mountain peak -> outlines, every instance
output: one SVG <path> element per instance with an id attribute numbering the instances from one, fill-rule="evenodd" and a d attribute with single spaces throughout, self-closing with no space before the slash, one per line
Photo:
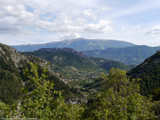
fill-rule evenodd
<path id="1" fill-rule="evenodd" d="M 68 48 L 72 48 L 79 51 L 92 50 L 98 49 L 101 50 L 99 49 L 114 48 L 122 48 L 127 47 L 134 46 L 134 44 L 128 42 L 116 40 L 112 40 L 96 39 L 89 39 L 81 38 L 78 38 L 74 39 L 70 39 L 57 42 L 54 42 L 42 44 L 27 45 L 11 46 L 17 49 L 19 51 L 33 51 L 37 50 L 41 48 L 63 48 L 67 47 Z"/>

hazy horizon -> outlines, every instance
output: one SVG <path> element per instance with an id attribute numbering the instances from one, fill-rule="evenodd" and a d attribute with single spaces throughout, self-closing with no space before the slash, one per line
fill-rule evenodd
<path id="1" fill-rule="evenodd" d="M 68 41 L 72 40 L 81 39 L 92 40 L 95 41 L 93 40 L 98 40 L 102 41 L 100 40 L 105 41 L 109 41 L 107 40 L 111 41 L 109 40 L 113 41 L 111 40 L 116 41 L 126 42 L 136 45 L 144 45 L 146 44 L 135 44 L 131 42 L 121 40 L 111 39 L 95 39 L 81 38 L 76 38 L 74 39 L 66 39 L 57 41 L 53 41 L 40 43 L 35 43 L 29 44 L 31 43 L 27 44 L 14 44 L 10 45 L 9 43 L 9 46 L 15 46 L 28 45 L 33 45 L 46 44 L 57 42 L 67 41 L 70 40 Z M 160 46 L 160 45 L 155 46 L 157 45 L 154 46 L 148 45 L 145 46 L 153 47 L 157 47 Z"/>

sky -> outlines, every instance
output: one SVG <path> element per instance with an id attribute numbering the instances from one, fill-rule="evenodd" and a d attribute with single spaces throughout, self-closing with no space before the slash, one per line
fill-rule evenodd
<path id="1" fill-rule="evenodd" d="M 112 39 L 116 40 L 127 41 L 139 45 L 160 46 L 160 0 L 0 0 L 0 43 L 3 43 L 9 45 L 34 44 L 44 43 L 64 40 L 67 39 L 83 38 L 94 39 Z"/>

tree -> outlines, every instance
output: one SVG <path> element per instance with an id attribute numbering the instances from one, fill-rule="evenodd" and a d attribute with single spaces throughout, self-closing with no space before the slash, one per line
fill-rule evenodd
<path id="1" fill-rule="evenodd" d="M 160 101 L 160 87 L 152 89 L 150 93 L 153 97 L 153 100 L 158 101 Z"/>
<path id="2" fill-rule="evenodd" d="M 61 95 L 61 93 L 58 98 L 54 101 L 54 106 L 53 111 L 54 115 L 52 119 L 55 120 L 81 120 L 82 114 L 84 112 L 84 108 L 77 104 L 78 105 L 72 104 L 66 104 L 64 99 Z"/>
<path id="3" fill-rule="evenodd" d="M 27 76 L 28 80 L 28 81 L 25 82 L 25 86 L 22 91 L 23 91 L 23 96 L 21 102 L 20 109 L 21 113 L 21 117 L 25 117 L 43 119 L 50 119 L 52 116 L 53 115 L 52 110 L 52 103 L 54 99 L 54 87 L 53 89 L 54 84 L 52 81 L 48 80 L 47 79 L 47 74 L 48 70 L 47 67 L 43 68 L 41 67 L 37 64 L 30 63 L 30 69 L 28 68 L 24 70 L 24 75 Z"/>
<path id="4" fill-rule="evenodd" d="M 106 82 L 105 88 L 100 92 L 102 93 L 97 94 L 96 99 L 93 100 L 86 111 L 86 116 L 88 119 L 103 120 L 144 120 L 149 119 L 154 117 L 153 113 L 151 110 L 152 103 L 145 97 L 140 94 L 140 88 L 138 82 L 134 80 L 135 79 L 130 80 L 130 77 L 127 76 L 125 71 L 118 69 L 111 69 L 111 70 L 108 76 L 104 75 L 102 77 Z"/>
<path id="5" fill-rule="evenodd" d="M 53 85 L 54 87 L 54 85 L 53 81 L 49 80 L 47 75 L 48 71 L 47 67 L 43 68 L 41 67 L 37 64 L 30 63 L 31 68 L 30 69 L 28 68 L 24 70 L 24 75 L 27 76 L 28 80 L 25 84 L 26 84 L 24 88 L 23 89 L 23 93 L 24 95 L 21 100 L 20 109 L 20 113 L 21 113 L 20 117 L 39 118 L 37 119 L 44 120 L 52 120 L 50 119 L 57 120 L 76 120 L 80 119 L 83 109 L 80 105 L 70 105 L 66 104 L 64 99 L 62 96 L 62 92 L 60 91 L 55 91 Z"/>
<path id="6" fill-rule="evenodd" d="M 6 118 L 11 117 L 9 115 L 11 114 L 9 109 L 9 105 L 6 104 L 0 101 L 0 118 Z"/>
<path id="7" fill-rule="evenodd" d="M 154 110 L 155 114 L 157 117 L 155 120 L 160 120 L 160 101 L 154 101 L 153 104 L 152 109 Z"/>

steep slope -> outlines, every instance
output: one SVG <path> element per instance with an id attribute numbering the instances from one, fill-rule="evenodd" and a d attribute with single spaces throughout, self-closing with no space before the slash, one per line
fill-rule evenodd
<path id="1" fill-rule="evenodd" d="M 144 61 L 144 60 L 152 55 L 158 50 L 160 49 L 160 47 L 156 47 L 142 46 L 132 46 L 134 47 L 120 48 L 108 48 L 104 50 L 96 50 L 84 51 L 85 54 L 90 57 L 97 57 L 104 58 L 112 60 L 119 61 L 126 64 L 130 64 L 137 65 Z"/>
<path id="2" fill-rule="evenodd" d="M 141 64 L 136 67 L 129 72 L 128 75 L 134 78 L 141 78 L 141 82 L 140 80 L 141 86 L 141 91 L 143 94 L 147 94 L 151 92 L 152 90 L 156 88 L 160 88 L 160 51 L 156 51 L 158 52 L 156 53 L 147 59 Z"/>
<path id="3" fill-rule="evenodd" d="M 12 46 L 13 47 L 17 49 L 19 51 L 32 51 L 37 50 L 41 48 L 51 48 L 55 47 L 57 48 L 61 48 L 65 47 L 72 48 L 79 51 L 90 50 L 100 49 L 113 48 L 122 48 L 127 47 L 134 46 L 134 44 L 127 42 L 115 40 L 109 40 L 95 39 L 91 39 L 77 38 L 79 39 L 66 40 L 58 42 L 54 42 L 43 44 L 24 45 Z"/>
<path id="4" fill-rule="evenodd" d="M 23 69 L 28 68 L 29 68 L 29 62 L 37 63 L 42 67 L 46 66 L 47 62 L 48 61 L 31 56 L 27 56 L 23 54 L 18 52 L 14 49 L 8 46 L 1 44 L 0 45 L 0 100 L 1 100 L 6 103 L 11 104 L 17 100 L 21 96 L 21 92 L 20 92 L 24 83 L 26 80 L 25 76 L 23 74 Z M 73 97 L 77 96 L 75 94 L 80 95 L 77 91 L 71 88 L 67 85 L 61 80 L 60 79 L 57 73 L 55 73 L 50 70 L 48 74 L 48 79 L 52 81 L 54 81 L 56 90 L 64 90 L 64 92 L 66 99 L 72 96 Z M 70 90 L 76 91 L 74 93 Z"/>
<path id="5" fill-rule="evenodd" d="M 53 70 L 56 71 L 62 75 L 63 75 L 62 77 L 64 78 L 66 82 L 81 80 L 91 80 L 96 77 L 98 77 L 101 73 L 102 72 L 106 72 L 105 70 L 101 68 L 97 65 L 88 57 L 81 52 L 78 52 L 71 48 L 43 48 L 33 52 L 26 52 L 25 54 L 33 55 L 47 60 L 51 65 Z"/>

